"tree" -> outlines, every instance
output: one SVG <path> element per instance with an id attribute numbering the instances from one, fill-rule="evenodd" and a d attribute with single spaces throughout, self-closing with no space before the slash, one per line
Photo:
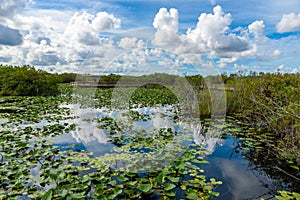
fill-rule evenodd
<path id="1" fill-rule="evenodd" d="M 48 73 L 41 70 L 36 70 L 32 67 L 27 65 L 21 67 L 17 66 L 6 66 L 0 65 L 0 96 L 40 96 L 38 95 L 45 96 L 51 96 L 59 94 L 58 84 L 60 81 L 57 75 Z"/>

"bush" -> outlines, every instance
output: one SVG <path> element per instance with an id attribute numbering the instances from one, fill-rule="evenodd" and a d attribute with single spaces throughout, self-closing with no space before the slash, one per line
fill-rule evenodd
<path id="1" fill-rule="evenodd" d="M 296 165 L 300 166 L 300 86 L 300 74 L 282 74 L 278 73 L 274 74 L 266 73 L 260 73 L 247 76 L 241 76 L 236 78 L 234 82 L 231 82 L 234 92 L 228 92 L 227 96 L 228 100 L 228 113 L 233 114 L 237 114 L 244 121 L 248 122 L 251 127 L 253 127 L 262 132 L 269 132 L 273 133 L 276 139 L 274 146 L 277 149 L 280 156 L 293 161 Z"/>
<path id="2" fill-rule="evenodd" d="M 59 94 L 58 84 L 60 81 L 57 75 L 48 73 L 41 70 L 36 70 L 30 66 L 24 66 L 20 67 L 16 66 L 6 66 L 0 65 L 0 96 L 54 96 Z"/>

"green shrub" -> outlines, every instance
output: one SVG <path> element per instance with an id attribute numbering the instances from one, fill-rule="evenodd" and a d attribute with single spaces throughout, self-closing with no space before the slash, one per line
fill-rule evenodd
<path id="1" fill-rule="evenodd" d="M 16 66 L 6 66 L 0 65 L 0 96 L 54 96 L 59 94 L 58 83 L 60 81 L 57 75 L 48 73 L 41 70 L 37 70 L 30 66 L 24 66 L 20 67 Z"/>

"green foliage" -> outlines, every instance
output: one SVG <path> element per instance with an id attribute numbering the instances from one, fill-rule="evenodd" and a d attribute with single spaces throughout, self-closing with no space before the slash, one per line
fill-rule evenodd
<path id="1" fill-rule="evenodd" d="M 299 200 L 300 198 L 300 194 L 295 192 L 281 191 L 279 191 L 279 194 L 281 195 L 277 195 L 274 197 L 278 200 Z"/>
<path id="2" fill-rule="evenodd" d="M 32 67 L 28 66 L 19 67 L 15 66 L 4 66 L 0 65 L 0 96 L 39 96 L 37 95 L 45 96 L 49 96 L 58 95 L 59 93 L 58 85 L 59 79 L 56 75 L 50 74 L 40 70 L 36 70 Z"/>
<path id="3" fill-rule="evenodd" d="M 230 86 L 234 88 L 233 92 L 229 91 L 227 92 L 228 104 L 228 113 L 238 115 L 240 119 L 248 123 L 251 127 L 255 127 L 257 131 L 266 132 L 270 132 L 274 133 L 278 140 L 273 144 L 278 155 L 287 159 L 292 160 L 296 165 L 300 166 L 300 95 L 300 74 L 282 74 L 278 73 L 274 74 L 266 73 L 257 74 L 253 73 L 247 76 L 238 76 L 235 80 L 231 80 Z"/>
<path id="4" fill-rule="evenodd" d="M 58 77 L 60 78 L 60 82 L 63 83 L 68 83 L 73 82 L 77 79 L 76 78 L 78 75 L 74 73 L 61 73 L 63 74 L 59 74 Z"/>

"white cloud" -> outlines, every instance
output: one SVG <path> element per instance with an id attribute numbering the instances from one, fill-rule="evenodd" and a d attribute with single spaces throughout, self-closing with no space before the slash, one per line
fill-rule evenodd
<path id="1" fill-rule="evenodd" d="M 278 69 L 280 69 L 280 70 L 284 68 L 285 66 L 283 64 L 279 66 Z"/>
<path id="2" fill-rule="evenodd" d="M 119 41 L 119 46 L 125 49 L 128 49 L 132 48 L 136 45 L 137 39 L 138 38 L 134 38 L 124 37 L 126 38 L 121 38 L 120 43 Z"/>
<path id="3" fill-rule="evenodd" d="M 116 56 L 115 48 L 110 39 L 103 39 L 99 37 L 99 32 L 119 28 L 121 24 L 121 20 L 108 13 L 100 12 L 95 15 L 90 14 L 86 12 L 80 13 L 73 13 L 69 11 L 43 10 L 33 9 L 16 15 L 8 21 L 5 22 L 13 28 L 4 27 L 0 26 L 0 33 L 4 38 L 0 38 L 0 44 L 19 45 L 15 47 L 0 48 L 0 62 L 4 64 L 22 65 L 27 64 L 33 65 L 37 67 L 44 66 L 44 69 L 53 69 L 56 71 L 62 71 L 69 70 L 75 72 L 83 72 L 80 66 L 88 55 L 89 61 L 84 62 L 94 66 L 100 66 L 104 61 L 112 56 Z M 16 36 L 23 36 L 23 44 L 21 39 Z M 12 40 L 15 44 L 11 43 Z"/>
<path id="4" fill-rule="evenodd" d="M 219 35 L 224 33 L 229 29 L 228 25 L 230 25 L 232 21 L 231 15 L 228 13 L 229 14 L 224 14 L 221 7 L 220 6 L 216 6 L 213 10 L 213 14 L 202 13 L 199 17 L 196 29 L 193 30 L 188 33 L 188 36 L 195 40 L 196 41 L 206 40 L 210 38 L 215 38 Z"/>
<path id="5" fill-rule="evenodd" d="M 189 53 L 193 52 L 195 53 L 208 52 L 212 52 L 212 54 L 220 55 L 223 53 L 231 52 L 231 53 L 248 51 L 253 47 L 249 43 L 249 39 L 245 36 L 237 35 L 230 30 L 229 26 L 231 25 L 232 19 L 231 15 L 229 13 L 225 14 L 220 6 L 216 6 L 213 10 L 213 14 L 202 13 L 199 17 L 197 22 L 196 28 L 192 29 L 188 29 L 187 33 L 180 35 L 177 33 L 178 27 L 178 12 L 174 9 L 170 9 L 170 12 L 163 8 L 158 12 L 154 20 L 153 24 L 157 31 L 153 40 L 153 44 L 162 46 L 167 47 L 177 47 L 176 52 L 179 53 Z"/>
<path id="6" fill-rule="evenodd" d="M 24 0 L 0 0 L 0 16 L 9 17 L 11 17 L 15 15 L 18 11 L 23 10 L 26 5 L 26 1 Z"/>
<path id="7" fill-rule="evenodd" d="M 216 6 L 213 10 L 213 14 L 209 14 L 203 13 L 199 16 L 197 25 L 195 29 L 191 30 L 187 33 L 187 37 L 191 39 L 196 42 L 204 43 L 208 49 L 206 50 L 213 50 L 219 52 L 227 51 L 238 52 L 244 51 L 249 49 L 249 47 L 247 39 L 241 36 L 237 36 L 236 34 L 230 32 L 229 26 L 232 22 L 232 18 L 229 13 L 225 14 L 220 6 Z"/>
<path id="8" fill-rule="evenodd" d="M 175 47 L 181 44 L 181 40 L 179 36 L 175 31 L 168 29 L 158 29 L 152 42 L 154 45 L 170 47 L 172 46 Z"/>
<path id="9" fill-rule="evenodd" d="M 116 18 L 112 15 L 105 12 L 100 12 L 95 16 L 86 12 L 81 13 L 77 12 L 76 12 L 70 20 L 64 34 L 67 39 L 71 38 L 76 41 L 86 45 L 95 45 L 99 44 L 100 40 L 98 36 L 99 32 L 116 28 L 120 28 L 121 24 L 121 20 L 117 18 Z"/>
<path id="10" fill-rule="evenodd" d="M 241 64 L 243 65 L 234 64 L 234 69 L 237 71 L 242 71 L 247 70 L 250 68 L 248 66 Z"/>
<path id="11" fill-rule="evenodd" d="M 160 47 L 180 56 L 190 63 L 211 66 L 215 65 L 208 60 L 203 59 L 202 55 L 207 53 L 209 58 L 216 60 L 220 67 L 233 66 L 236 61 L 259 61 L 272 62 L 271 66 L 276 69 L 282 63 L 291 63 L 294 67 L 299 56 L 299 41 L 295 35 L 275 40 L 265 37 L 265 26 L 271 23 L 267 20 L 258 20 L 244 27 L 237 27 L 233 23 L 233 16 L 229 13 L 225 13 L 220 6 L 215 6 L 212 13 L 201 13 L 196 24 L 188 24 L 194 28 L 190 28 L 184 33 L 179 33 L 179 12 L 174 8 L 168 9 L 162 8 L 158 11 L 153 20 L 153 28 L 141 28 L 128 30 L 122 33 L 118 30 L 110 31 L 121 27 L 121 20 L 110 13 L 102 12 L 92 14 L 88 12 L 74 12 L 70 10 L 56 10 L 38 9 L 34 6 L 28 9 L 23 9 L 28 0 L 0 0 L 0 37 L 0 62 L 4 64 L 13 64 L 18 65 L 29 64 L 59 71 L 64 71 L 68 70 L 91 73 L 104 71 L 108 63 L 126 51 L 131 50 L 132 55 L 128 55 L 122 64 L 116 65 L 122 68 L 139 66 L 146 67 L 145 63 L 149 62 L 149 54 L 141 52 L 152 42 L 152 47 Z M 296 25 L 298 17 L 295 13 L 293 17 L 283 17 L 282 21 L 290 19 L 284 23 L 284 32 Z M 182 63 L 175 59 L 163 59 L 164 55 L 156 55 L 157 63 L 178 66 Z M 235 68 L 244 68 L 244 66 L 236 64 Z M 253 66 L 252 64 L 244 63 L 248 66 Z M 280 56 L 280 60 L 273 58 Z M 88 66 L 89 70 L 81 66 Z M 154 65 L 150 63 L 151 66 L 155 69 Z"/>
<path id="12" fill-rule="evenodd" d="M 175 8 L 171 8 L 169 11 L 165 8 L 161 8 L 157 14 L 156 15 L 154 19 L 153 24 L 154 28 L 159 29 L 167 29 L 172 30 L 176 32 L 178 31 L 178 12 Z"/>
<path id="13" fill-rule="evenodd" d="M 236 57 L 232 57 L 230 58 L 220 58 L 219 65 L 219 67 L 224 68 L 227 66 L 227 63 L 233 63 L 237 61 L 238 59 Z"/>
<path id="14" fill-rule="evenodd" d="M 170 45 L 174 46 L 179 45 L 180 41 L 180 39 L 177 33 L 178 29 L 178 11 L 172 7 L 169 11 L 165 8 L 161 8 L 154 18 L 153 25 L 157 30 L 154 37 L 153 44 L 161 46 L 170 46 Z"/>
<path id="15" fill-rule="evenodd" d="M 259 37 L 264 36 L 264 27 L 265 29 L 264 21 L 262 20 L 258 21 L 258 20 L 252 23 L 248 26 L 249 32 L 254 34 L 255 37 Z"/>
<path id="16" fill-rule="evenodd" d="M 281 55 L 281 51 L 277 49 L 273 51 L 272 55 L 273 57 L 277 57 Z"/>
<path id="17" fill-rule="evenodd" d="M 109 14 L 106 12 L 98 12 L 94 18 L 92 20 L 92 24 L 95 31 L 100 32 L 104 31 L 105 30 L 117 29 L 121 27 L 121 20 L 118 18 L 114 17 L 114 15 L 110 14 Z"/>
<path id="18" fill-rule="evenodd" d="M 292 32 L 300 30 L 300 14 L 291 13 L 289 14 L 284 14 L 279 22 L 276 27 L 278 32 L 281 33 L 288 32 Z"/>

